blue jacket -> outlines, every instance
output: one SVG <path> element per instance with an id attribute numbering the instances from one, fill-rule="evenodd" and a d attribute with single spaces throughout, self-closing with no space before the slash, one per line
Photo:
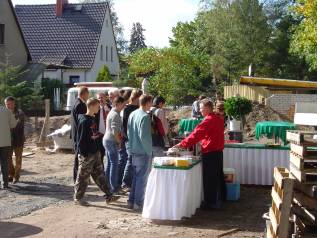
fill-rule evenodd
<path id="1" fill-rule="evenodd" d="M 128 128 L 127 132 L 128 136 L 128 147 L 130 154 L 147 155 L 151 157 L 152 157 L 152 145 L 151 124 L 151 120 L 149 115 L 141 109 L 138 109 L 131 113 L 128 120 Z"/>

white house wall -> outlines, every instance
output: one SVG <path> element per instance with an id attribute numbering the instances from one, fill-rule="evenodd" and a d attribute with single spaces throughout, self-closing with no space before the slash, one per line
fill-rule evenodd
<path id="1" fill-rule="evenodd" d="M 69 84 L 70 82 L 70 76 L 78 76 L 80 77 L 79 81 L 81 82 L 85 82 L 86 80 L 86 71 L 88 70 L 82 69 L 62 69 L 62 73 L 60 68 L 57 70 L 46 70 L 41 74 L 37 80 L 38 81 L 40 81 L 42 79 L 48 79 L 46 78 L 52 79 L 56 79 L 61 80 L 61 77 L 63 77 L 63 83 L 65 84 Z"/>
<path id="2" fill-rule="evenodd" d="M 20 32 L 13 12 L 7 0 L 0 0 L 0 23 L 5 25 L 4 45 L 0 45 L 0 62 L 5 62 L 8 55 L 10 64 L 17 66 L 24 66 L 27 62 L 27 50 L 24 44 L 22 36 Z"/>
<path id="3" fill-rule="evenodd" d="M 95 60 L 93 64 L 93 67 L 87 73 L 87 81 L 95 81 L 99 72 L 99 71 L 103 65 L 107 65 L 111 74 L 111 75 L 115 75 L 118 76 L 120 72 L 120 70 L 118 54 L 116 46 L 115 38 L 113 32 L 109 9 L 107 9 L 105 18 L 102 30 L 96 55 Z M 101 44 L 103 47 L 103 59 L 102 61 L 100 57 L 101 53 Z M 113 62 L 111 62 L 111 46 L 113 49 Z M 108 62 L 106 59 L 106 48 L 108 45 Z"/>

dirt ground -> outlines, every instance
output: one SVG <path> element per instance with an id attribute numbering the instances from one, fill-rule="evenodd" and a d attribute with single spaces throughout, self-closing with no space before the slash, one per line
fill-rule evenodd
<path id="1" fill-rule="evenodd" d="M 35 156 L 23 160 L 23 171 L 20 184 L 13 185 L 10 191 L 0 190 L 0 238 L 29 237 L 76 237 L 80 238 L 93 237 L 107 237 L 111 238 L 132 237 L 142 238 L 153 237 L 216 237 L 224 232 L 234 229 L 240 229 L 233 234 L 225 236 L 238 238 L 243 237 L 263 237 L 265 222 L 261 217 L 263 213 L 267 211 L 270 204 L 270 187 L 241 187 L 241 198 L 239 202 L 227 202 L 220 211 L 202 211 L 198 209 L 196 215 L 189 219 L 185 219 L 179 222 L 154 222 L 143 219 L 139 213 L 132 212 L 126 208 L 127 197 L 123 196 L 117 203 L 107 206 L 101 192 L 94 186 L 89 187 L 86 197 L 92 206 L 86 207 L 74 206 L 72 202 L 73 189 L 71 179 L 73 159 L 73 154 L 53 154 L 49 155 L 44 151 L 36 151 Z M 32 151 L 30 146 L 26 151 Z"/>

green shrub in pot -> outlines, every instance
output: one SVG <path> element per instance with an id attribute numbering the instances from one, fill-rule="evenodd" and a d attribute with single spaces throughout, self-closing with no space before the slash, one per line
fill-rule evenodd
<path id="1" fill-rule="evenodd" d="M 242 121 L 242 125 L 246 124 L 245 123 L 245 116 L 251 112 L 252 110 L 252 102 L 246 98 L 242 97 L 232 97 L 228 99 L 227 99 L 224 105 L 226 115 L 228 115 L 232 120 L 232 118 L 238 121 Z"/>

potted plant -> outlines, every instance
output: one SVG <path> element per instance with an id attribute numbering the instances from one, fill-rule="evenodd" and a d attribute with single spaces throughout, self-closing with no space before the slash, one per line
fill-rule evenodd
<path id="1" fill-rule="evenodd" d="M 232 97 L 226 100 L 225 104 L 224 105 L 226 115 L 230 118 L 230 131 L 240 131 L 242 130 L 245 123 L 245 116 L 251 112 L 252 110 L 252 102 L 246 98 L 237 96 L 239 97 Z"/>

